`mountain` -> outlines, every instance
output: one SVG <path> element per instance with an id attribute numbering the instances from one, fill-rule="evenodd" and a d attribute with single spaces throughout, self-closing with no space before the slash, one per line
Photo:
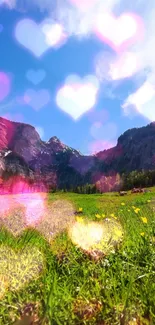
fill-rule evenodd
<path id="1" fill-rule="evenodd" d="M 78 151 L 62 143 L 56 136 L 52 137 L 46 142 L 41 140 L 39 135 L 33 126 L 24 123 L 14 122 L 8 120 L 0 117 L 0 174 L 2 179 L 6 181 L 14 176 L 20 176 L 29 180 L 30 184 L 37 183 L 43 183 L 48 188 L 54 186 L 61 188 L 70 188 L 88 183 L 95 183 L 104 173 L 104 175 L 128 172 L 135 170 L 146 170 L 155 168 L 155 124 L 151 123 L 145 127 L 135 128 L 128 130 L 118 138 L 117 145 L 110 149 L 101 151 L 94 155 L 83 155 Z"/>
<path id="2" fill-rule="evenodd" d="M 155 124 L 154 122 L 144 127 L 129 129 L 122 135 L 118 138 L 117 144 L 114 148 L 101 152 L 100 152 L 95 156 L 103 162 L 104 162 L 104 168 L 110 170 L 114 170 L 120 173 L 126 172 L 130 172 L 134 170 L 149 170 L 155 169 Z"/>

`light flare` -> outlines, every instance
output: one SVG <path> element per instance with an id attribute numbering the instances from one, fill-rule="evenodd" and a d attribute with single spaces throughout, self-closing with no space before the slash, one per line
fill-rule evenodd
<path id="1" fill-rule="evenodd" d="M 116 51 L 120 51 L 123 50 L 136 41 L 136 40 L 141 38 L 143 30 L 143 26 L 141 18 L 139 16 L 132 13 L 125 13 L 121 15 L 121 16 L 117 18 L 112 15 L 111 13 L 105 12 L 97 15 L 95 25 L 95 30 L 96 34 L 99 38 L 100 39 L 105 42 Z"/>
<path id="2" fill-rule="evenodd" d="M 70 237 L 72 241 L 75 245 L 83 250 L 87 253 L 93 254 L 94 250 L 98 249 L 99 251 L 103 253 L 107 253 L 111 251 L 111 249 L 114 249 L 115 244 L 120 242 L 121 239 L 122 241 L 123 231 L 121 225 L 115 220 L 111 220 L 106 218 L 101 222 L 87 222 L 83 220 L 83 222 L 82 223 L 77 221 L 69 228 L 68 232 Z"/>
<path id="3" fill-rule="evenodd" d="M 86 76 L 86 77 L 82 79 L 78 76 L 74 75 L 70 75 L 66 80 L 65 83 L 58 91 L 56 97 L 56 102 L 59 107 L 65 112 L 71 116 L 76 120 L 81 116 L 92 108 L 95 104 L 98 91 L 99 87 L 99 83 L 97 78 L 94 76 Z"/>

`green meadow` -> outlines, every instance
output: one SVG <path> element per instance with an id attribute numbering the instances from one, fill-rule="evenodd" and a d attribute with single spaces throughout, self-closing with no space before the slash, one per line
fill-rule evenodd
<path id="1" fill-rule="evenodd" d="M 0 325 L 16 324 L 65 325 L 80 325 L 84 324 L 95 325 L 155 325 L 155 188 L 150 188 L 151 192 L 143 194 L 131 194 L 121 197 L 116 193 L 95 194 L 91 195 L 70 193 L 54 193 L 48 195 L 48 206 L 51 211 L 51 216 L 46 223 L 42 224 L 45 230 L 41 233 L 41 225 L 39 229 L 27 228 L 18 233 L 18 227 L 22 226 L 16 209 L 15 213 L 6 217 L 8 221 L 4 224 L 2 219 L 0 231 Z M 86 231 L 91 222 L 100 226 L 96 231 L 104 229 L 101 243 L 90 249 L 90 233 L 89 237 L 89 248 Z M 74 239 L 69 235 L 75 221 L 82 228 L 74 234 Z M 74 216 L 67 217 L 67 209 L 71 209 L 75 212 Z M 50 227 L 50 222 L 54 224 L 53 231 L 49 231 Z M 10 231 L 13 224 L 16 234 Z M 110 229 L 115 226 L 115 232 Z M 84 235 L 81 233 L 84 226 Z M 60 202 L 54 207 L 55 202 Z M 64 206 L 69 203 L 69 208 Z M 121 227 L 117 230 L 117 224 Z M 109 239 L 104 242 L 105 237 Z"/>

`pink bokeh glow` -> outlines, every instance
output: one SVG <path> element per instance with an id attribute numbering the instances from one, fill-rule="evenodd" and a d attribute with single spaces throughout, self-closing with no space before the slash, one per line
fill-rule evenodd
<path id="1" fill-rule="evenodd" d="M 40 222 L 44 216 L 46 208 L 45 207 L 45 194 L 41 193 L 30 193 L 23 196 L 22 194 L 18 199 L 19 202 L 24 205 L 25 209 L 25 218 L 27 226 L 32 226 L 36 225 L 36 223 Z"/>
<path id="2" fill-rule="evenodd" d="M 45 106 L 49 103 L 50 99 L 50 94 L 48 90 L 46 89 L 35 90 L 33 89 L 27 89 L 23 97 L 24 100 L 26 104 L 30 106 L 35 110 L 37 111 Z"/>
<path id="3" fill-rule="evenodd" d="M 6 181 L 6 187 L 11 184 L 11 194 L 3 195 L 5 194 L 5 190 L 1 190 L 0 201 L 0 215 L 3 214 L 7 215 L 8 210 L 12 210 L 14 206 L 13 202 L 19 205 L 22 205 L 25 209 L 25 219 L 26 223 L 28 226 L 32 226 L 41 221 L 41 219 L 44 215 L 46 209 L 46 205 L 47 191 L 46 187 L 43 183 L 35 184 L 31 185 L 25 178 L 18 176 L 14 177 L 10 177 L 8 181 L 7 183 Z"/>
<path id="4" fill-rule="evenodd" d="M 0 115 L 3 117 L 1 118 L 7 119 L 11 121 L 20 122 L 24 122 L 24 118 L 22 114 L 21 113 L 13 114 L 8 113 L 4 115 Z"/>
<path id="5" fill-rule="evenodd" d="M 144 30 L 143 25 L 142 19 L 139 16 L 132 13 L 125 13 L 120 16 L 121 17 L 116 18 L 111 14 L 107 12 L 98 15 L 96 19 L 95 26 L 94 31 L 95 29 L 95 33 L 100 40 L 106 43 L 116 51 L 119 52 L 126 49 L 129 46 L 142 38 Z"/>
<path id="6" fill-rule="evenodd" d="M 109 114 L 108 110 L 105 109 L 97 110 L 94 108 L 93 107 L 91 111 L 89 111 L 88 116 L 88 118 L 91 122 L 98 121 L 101 123 L 105 123 L 109 118 Z"/>
<path id="7" fill-rule="evenodd" d="M 77 8 L 82 11 L 85 11 L 92 7 L 97 1 L 98 0 L 69 0 L 71 4 L 75 6 Z"/>
<path id="8" fill-rule="evenodd" d="M 111 141 L 105 140 L 96 140 L 98 141 L 93 141 L 89 146 L 89 150 L 91 154 L 95 154 L 101 151 L 109 149 L 115 146 L 116 144 L 116 143 Z"/>
<path id="9" fill-rule="evenodd" d="M 0 72 L 0 101 L 2 101 L 6 98 L 4 97 L 7 97 L 10 91 L 11 86 L 11 82 L 9 77 L 4 72 Z"/>
<path id="10" fill-rule="evenodd" d="M 6 213 L 7 213 L 10 208 L 10 199 L 8 195 L 7 196 L 3 195 L 0 195 L 0 215 Z"/>

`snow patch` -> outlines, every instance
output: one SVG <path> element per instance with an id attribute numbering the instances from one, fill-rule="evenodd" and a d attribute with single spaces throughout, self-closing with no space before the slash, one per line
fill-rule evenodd
<path id="1" fill-rule="evenodd" d="M 7 151 L 4 155 L 5 158 L 9 153 L 13 152 L 11 150 Z"/>

